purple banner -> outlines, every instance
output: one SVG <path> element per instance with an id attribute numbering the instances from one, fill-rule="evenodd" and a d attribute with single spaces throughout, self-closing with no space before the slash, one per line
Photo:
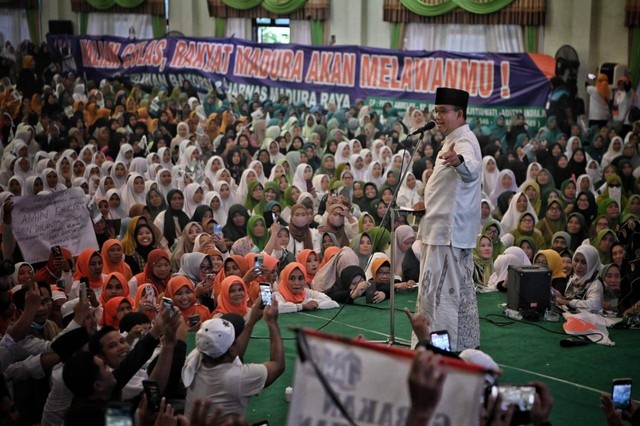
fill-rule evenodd
<path id="1" fill-rule="evenodd" d="M 528 115 L 538 116 L 544 108 L 548 91 L 548 79 L 528 54 L 465 53 L 387 50 L 352 46 L 314 46 L 261 44 L 235 39 L 178 38 L 172 37 L 149 40 L 134 40 L 105 36 L 49 36 L 50 49 L 80 73 L 93 80 L 118 77 L 131 83 L 147 87 L 164 86 L 170 89 L 187 80 L 202 93 L 211 90 L 216 82 L 226 79 L 229 93 L 247 98 L 257 93 L 261 101 L 276 100 L 282 95 L 287 95 L 292 103 L 304 102 L 308 105 L 334 103 L 339 107 L 352 105 L 358 99 L 375 108 L 381 108 L 386 101 L 401 109 L 409 105 L 420 107 L 433 103 L 436 89 L 442 86 L 458 88 L 470 92 L 470 116 L 494 116 L 501 111 L 537 111 Z"/>

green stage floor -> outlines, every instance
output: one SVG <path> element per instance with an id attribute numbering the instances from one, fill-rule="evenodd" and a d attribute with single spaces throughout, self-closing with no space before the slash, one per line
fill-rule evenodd
<path id="1" fill-rule="evenodd" d="M 610 392 L 611 379 L 629 377 L 634 379 L 633 399 L 640 400 L 640 332 L 636 330 L 609 330 L 610 338 L 617 344 L 613 347 L 592 344 L 580 347 L 562 348 L 559 344 L 560 339 L 566 337 L 543 330 L 528 323 L 521 323 L 500 327 L 481 319 L 481 350 L 491 355 L 504 371 L 500 383 L 522 384 L 532 380 L 540 380 L 548 384 L 555 401 L 550 421 L 555 425 L 602 425 L 607 423 L 599 407 L 599 395 L 603 392 Z M 283 375 L 260 395 L 252 399 L 246 414 L 250 423 L 268 419 L 270 425 L 286 425 L 288 405 L 284 398 L 285 388 L 292 383 L 297 352 L 292 332 L 287 329 L 292 326 L 316 329 L 323 327 L 321 331 L 352 337 L 361 335 L 370 340 L 387 340 L 389 333 L 389 302 L 385 301 L 378 305 L 367 305 L 361 304 L 345 307 L 332 322 L 327 323 L 338 311 L 337 309 L 307 313 L 292 313 L 279 316 L 279 321 L 285 342 L 286 369 Z M 265 362 L 269 357 L 269 347 L 266 328 L 261 321 L 256 327 L 245 358 L 245 362 Z M 479 311 L 482 319 L 488 314 L 502 314 L 500 304 L 506 302 L 506 294 L 500 293 L 478 294 Z M 410 340 L 410 327 L 404 312 L 396 311 L 396 338 Z M 408 294 L 398 294 L 396 298 L 396 309 L 414 308 L 416 293 Z M 562 331 L 561 324 L 542 321 L 534 323 L 554 331 Z M 489 317 L 507 322 L 506 318 Z"/>

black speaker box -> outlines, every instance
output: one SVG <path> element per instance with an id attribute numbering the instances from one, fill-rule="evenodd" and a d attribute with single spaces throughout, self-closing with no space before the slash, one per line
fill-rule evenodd
<path id="1" fill-rule="evenodd" d="M 549 307 L 551 296 L 551 271 L 545 267 L 535 266 L 509 266 L 507 280 L 507 308 L 515 310 L 535 310 L 543 314 Z"/>
<path id="2" fill-rule="evenodd" d="M 48 20 L 49 28 L 49 33 L 53 35 L 63 35 L 65 34 L 70 35 L 74 34 L 72 21 L 68 20 Z"/>

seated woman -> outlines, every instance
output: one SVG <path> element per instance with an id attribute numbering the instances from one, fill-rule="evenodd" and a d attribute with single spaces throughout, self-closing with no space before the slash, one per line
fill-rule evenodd
<path id="1" fill-rule="evenodd" d="M 390 294 L 391 263 L 389 258 L 384 255 L 379 257 L 371 261 L 371 271 L 372 277 L 369 281 L 370 285 L 368 290 L 373 292 L 370 300 L 374 303 L 379 303 L 389 298 Z"/>
<path id="2" fill-rule="evenodd" d="M 95 295 L 96 301 L 100 298 L 105 277 L 102 273 L 103 264 L 100 252 L 90 249 L 85 249 L 78 256 L 76 264 L 76 270 L 73 276 L 74 280 L 68 295 L 69 299 L 79 298 L 80 292 L 80 281 L 86 279 L 88 283 L 87 290 L 93 290 L 88 292 Z M 90 299 L 93 297 L 89 295 Z"/>
<path id="3" fill-rule="evenodd" d="M 522 266 L 523 264 L 521 260 L 515 255 L 506 253 L 499 256 L 494 263 L 494 271 L 490 277 L 488 282 L 487 289 L 495 291 L 496 289 L 500 291 L 506 292 L 507 290 L 506 282 L 508 273 L 508 266 Z"/>
<path id="4" fill-rule="evenodd" d="M 199 303 L 205 306 L 212 312 L 215 307 L 215 301 L 212 296 L 213 282 L 216 275 L 212 274 L 213 264 L 210 256 L 199 252 L 187 253 L 182 256 L 181 261 L 180 269 L 177 274 L 185 276 L 189 278 L 194 286 L 196 297 Z"/>
<path id="5" fill-rule="evenodd" d="M 473 252 L 474 269 L 473 276 L 473 280 L 477 291 L 483 292 L 486 287 L 488 286 L 490 277 L 494 270 L 493 251 L 493 244 L 490 236 L 482 235 L 477 240 L 476 247 Z"/>
<path id="6" fill-rule="evenodd" d="M 130 298 L 119 296 L 110 299 L 104 306 L 104 312 L 102 318 L 102 326 L 113 326 L 117 330 L 119 330 L 120 319 L 133 310 L 134 302 Z"/>
<path id="7" fill-rule="evenodd" d="M 103 262 L 103 271 L 106 275 L 112 272 L 117 272 L 123 275 L 129 281 L 132 277 L 132 271 L 128 264 L 124 261 L 123 248 L 122 243 L 115 239 L 108 239 L 103 245 L 101 251 Z"/>
<path id="8" fill-rule="evenodd" d="M 287 265 L 281 273 L 279 282 L 278 291 L 274 292 L 273 296 L 278 302 L 278 309 L 280 313 L 286 313 L 302 311 L 311 311 L 319 309 L 329 309 L 339 307 L 338 303 L 333 300 L 326 294 L 306 288 L 304 266 L 296 262 L 294 262 Z"/>
<path id="9" fill-rule="evenodd" d="M 563 294 L 556 290 L 553 291 L 556 298 L 556 303 L 561 306 L 567 306 L 572 309 L 585 310 L 593 312 L 598 312 L 602 310 L 603 290 L 603 286 L 598 276 L 600 265 L 598 250 L 595 247 L 587 245 L 579 246 L 573 256 L 573 270 L 574 274 L 570 277 L 567 288 Z"/>
<path id="10" fill-rule="evenodd" d="M 493 253 L 492 255 L 494 262 L 498 256 L 503 253 L 506 247 L 501 240 L 501 227 L 499 222 L 494 220 L 489 220 L 484 224 L 480 233 L 482 235 L 486 235 L 490 237 L 492 241 L 493 247 Z"/>
<path id="11" fill-rule="evenodd" d="M 370 259 L 373 252 L 373 245 L 371 237 L 367 232 L 359 234 L 354 238 L 350 246 L 358 257 L 358 264 L 363 270 L 367 268 Z"/>
<path id="12" fill-rule="evenodd" d="M 145 314 L 150 321 L 153 321 L 159 311 L 160 295 L 154 285 L 150 283 L 146 283 L 139 286 L 136 293 L 134 307 L 135 311 Z"/>
<path id="13" fill-rule="evenodd" d="M 224 279 L 221 284 L 221 292 L 217 300 L 217 307 L 213 313 L 213 318 L 221 317 L 223 314 L 233 313 L 237 314 L 244 318 L 245 322 L 249 319 L 251 309 L 248 305 L 249 298 L 246 285 L 242 279 L 236 276 L 231 276 Z"/>
<path id="14" fill-rule="evenodd" d="M 99 300 L 104 307 L 108 301 L 113 298 L 120 296 L 125 297 L 129 297 L 130 292 L 130 288 L 124 276 L 116 271 L 106 275 Z"/>
<path id="15" fill-rule="evenodd" d="M 563 271 L 563 265 L 561 256 L 554 250 L 548 249 L 539 251 L 535 255 L 533 264 L 537 266 L 542 266 L 551 270 L 551 287 L 559 291 L 560 293 L 564 293 L 566 288 L 568 279 L 566 275 Z"/>
<path id="16" fill-rule="evenodd" d="M 215 301 L 218 298 L 221 290 L 221 284 L 224 279 L 230 276 L 237 276 L 242 278 L 249 273 L 249 265 L 247 260 L 245 257 L 237 255 L 232 255 L 224 260 L 222 269 L 217 274 L 214 280 L 213 287 L 213 294 Z"/>
<path id="17" fill-rule="evenodd" d="M 314 277 L 311 287 L 313 290 L 325 292 L 330 288 L 340 281 L 340 277 L 343 270 L 347 267 L 353 265 L 358 265 L 358 257 L 352 249 L 348 247 L 343 247 L 328 260 L 326 262 Z"/>
<path id="18" fill-rule="evenodd" d="M 133 274 L 135 275 L 143 271 L 147 261 L 149 253 L 154 249 L 159 248 L 157 244 L 157 240 L 152 228 L 147 223 L 137 223 L 134 233 L 135 237 L 134 245 L 132 251 L 128 252 L 125 251 L 125 261 L 130 267 Z"/>
<path id="19" fill-rule="evenodd" d="M 601 264 L 608 264 L 612 262 L 610 249 L 612 244 L 617 241 L 617 237 L 615 232 L 610 229 L 604 229 L 599 231 L 595 237 L 591 241 L 591 245 L 596 248 L 599 254 L 599 260 Z"/>
<path id="20" fill-rule="evenodd" d="M 543 249 L 547 247 L 541 232 L 535 227 L 535 222 L 536 220 L 535 215 L 529 212 L 525 212 L 519 218 L 516 229 L 513 230 L 507 234 L 512 236 L 514 243 L 524 236 L 531 237 L 537 249 Z"/>
<path id="21" fill-rule="evenodd" d="M 611 313 L 618 314 L 618 302 L 620 297 L 621 281 L 621 269 L 616 263 L 612 263 L 604 266 L 600 274 L 600 278 L 604 285 L 603 298 L 603 309 Z"/>
<path id="22" fill-rule="evenodd" d="M 189 328 L 189 331 L 194 331 L 198 329 L 201 323 L 209 319 L 211 315 L 208 309 L 204 306 L 197 303 L 193 284 L 189 278 L 181 275 L 177 275 L 170 279 L 164 296 L 173 299 L 174 306 L 178 307 L 186 324 L 189 324 L 190 317 L 198 316 L 198 322 L 193 326 Z"/>
<path id="23" fill-rule="evenodd" d="M 342 303 L 352 304 L 355 299 L 364 295 L 371 284 L 366 280 L 366 275 L 363 269 L 356 265 L 350 264 L 352 265 L 346 267 L 341 271 L 339 279 L 336 283 L 326 290 L 326 295 L 337 302 Z"/>
<path id="24" fill-rule="evenodd" d="M 319 268 L 319 258 L 316 252 L 309 249 L 305 249 L 296 255 L 296 261 L 304 266 L 305 266 L 305 272 L 306 284 L 310 287 L 312 281 Z"/>
<path id="25" fill-rule="evenodd" d="M 538 249 L 532 237 L 526 236 L 522 236 L 515 241 L 514 246 L 522 249 L 525 253 L 530 262 L 532 263 L 534 255 L 538 250 Z"/>
<path id="26" fill-rule="evenodd" d="M 130 288 L 130 294 L 136 293 L 140 287 L 145 284 L 150 284 L 154 286 L 157 294 L 163 293 L 172 274 L 169 255 L 164 249 L 154 249 L 149 254 L 147 258 L 147 262 L 143 271 L 132 278 L 128 284 Z"/>

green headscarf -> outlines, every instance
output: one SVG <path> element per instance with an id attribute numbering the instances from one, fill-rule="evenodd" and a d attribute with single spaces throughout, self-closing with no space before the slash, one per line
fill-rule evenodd
<path id="1" fill-rule="evenodd" d="M 375 220 L 373 216 L 369 213 L 367 212 L 363 212 L 358 221 L 359 227 L 359 231 L 360 233 L 364 232 L 363 228 L 364 224 L 364 219 L 365 217 L 369 217 L 373 222 L 375 225 Z"/>
<path id="2" fill-rule="evenodd" d="M 254 215 L 249 218 L 247 225 L 247 234 L 259 250 L 259 251 L 263 251 L 270 238 L 269 231 L 266 227 L 263 217 L 258 215 Z M 259 238 L 255 236 L 254 230 L 254 226 L 259 220 L 265 228 L 265 232 L 263 236 Z"/>
<path id="3" fill-rule="evenodd" d="M 498 231 L 498 234 L 493 241 L 493 254 L 492 256 L 494 261 L 501 254 L 506 250 L 505 246 L 502 242 L 500 238 L 502 231 L 501 226 L 499 222 L 495 220 L 488 220 L 483 226 L 481 231 L 481 235 L 487 235 L 487 229 L 492 226 L 496 227 Z"/>
<path id="4" fill-rule="evenodd" d="M 372 227 L 368 232 L 372 240 L 373 248 L 374 252 L 385 252 L 391 241 L 391 233 L 387 229 L 379 227 Z"/>
<path id="5" fill-rule="evenodd" d="M 479 252 L 480 241 L 484 238 L 488 239 L 493 244 L 491 237 L 485 235 L 481 235 L 477 237 L 476 246 L 473 251 L 474 271 L 474 284 L 478 285 L 487 286 L 489 281 L 489 277 L 491 276 L 494 271 L 494 263 L 493 256 L 488 259 L 484 259 L 480 257 Z"/>
<path id="6" fill-rule="evenodd" d="M 249 183 L 248 188 L 247 194 L 244 205 L 246 209 L 253 212 L 253 214 L 261 215 L 263 213 L 265 205 L 264 194 L 262 200 L 258 201 L 252 198 L 252 194 L 255 188 L 259 186 L 264 189 L 262 184 L 258 181 L 253 181 Z"/>
<path id="7" fill-rule="evenodd" d="M 276 200 L 280 205 L 282 202 L 283 194 L 281 193 L 280 188 L 278 182 L 272 181 L 268 181 L 264 186 L 265 194 L 267 190 L 272 190 L 276 192 Z M 270 210 L 268 208 L 264 210 L 266 211 Z"/>
<path id="8" fill-rule="evenodd" d="M 613 237 L 613 241 L 616 242 L 618 241 L 617 237 L 614 231 L 610 229 L 604 229 L 599 231 L 590 244 L 597 249 L 599 254 L 601 264 L 606 264 L 611 263 L 611 259 L 610 250 L 602 251 L 600 249 L 600 244 L 602 240 L 606 235 L 610 235 Z"/>

